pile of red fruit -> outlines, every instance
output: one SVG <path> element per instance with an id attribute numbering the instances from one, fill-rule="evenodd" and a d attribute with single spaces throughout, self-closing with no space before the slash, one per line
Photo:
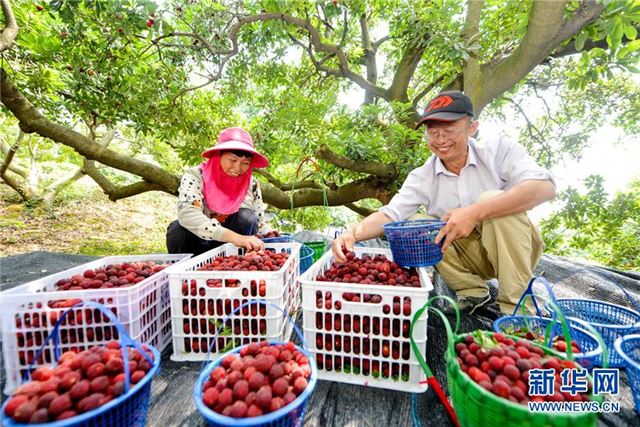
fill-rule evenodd
<path id="1" fill-rule="evenodd" d="M 138 283 L 169 266 L 165 264 L 157 264 L 152 261 L 137 262 L 117 264 L 113 264 L 91 270 L 86 270 L 82 275 L 78 274 L 70 278 L 62 279 L 56 282 L 55 286 L 59 290 L 76 290 L 127 287 Z"/>
<path id="2" fill-rule="evenodd" d="M 457 360 L 463 371 L 467 373 L 471 379 L 490 392 L 505 399 L 524 405 L 531 401 L 554 401 L 558 402 L 567 401 L 589 401 L 589 395 L 582 393 L 573 394 L 560 391 L 561 385 L 561 372 L 565 369 L 581 368 L 573 362 L 549 355 L 545 355 L 542 349 L 534 345 L 526 339 L 515 341 L 498 332 L 491 336 L 478 330 L 474 335 L 466 335 L 464 342 L 456 343 Z M 549 396 L 529 396 L 529 374 L 530 369 L 555 369 L 555 375 L 554 394 Z"/>
<path id="3" fill-rule="evenodd" d="M 94 347 L 80 353 L 69 351 L 62 354 L 56 367 L 41 367 L 32 372 L 32 381 L 21 385 L 13 394 L 5 408 L 5 414 L 20 423 L 42 423 L 70 418 L 97 408 L 125 393 L 125 375 L 121 349 L 118 341 L 112 341 L 103 347 Z M 137 350 L 129 349 L 128 358 L 131 386 L 141 381 L 153 365 Z M 152 361 L 154 356 L 147 347 L 142 346 Z"/>
<path id="4" fill-rule="evenodd" d="M 530 341 L 538 342 L 542 344 L 546 344 L 546 342 L 543 334 L 535 333 L 526 328 L 520 328 L 512 331 L 510 330 L 505 332 L 511 335 L 524 338 Z M 559 335 L 555 335 L 552 340 L 552 347 L 559 352 L 566 353 L 568 348 L 567 344 L 563 336 Z M 575 340 L 571 340 L 571 349 L 573 353 L 582 353 L 578 344 Z"/>
<path id="5" fill-rule="evenodd" d="M 203 401 L 206 406 L 223 415 L 236 418 L 254 417 L 273 412 L 293 402 L 307 387 L 311 372 L 308 358 L 296 349 L 292 341 L 282 345 L 270 345 L 265 341 L 250 344 L 242 349 L 239 355 L 229 355 L 222 360 L 221 365 L 212 370 L 209 378 L 203 385 Z"/>
<path id="6" fill-rule="evenodd" d="M 339 264 L 335 262 L 322 274 L 317 275 L 316 281 L 340 282 L 358 284 L 366 284 L 398 286 L 420 287 L 420 280 L 416 270 L 403 268 L 383 255 L 376 255 L 373 259 L 370 255 L 365 255 L 361 258 L 356 257 L 354 252 L 346 252 L 347 262 L 343 264 Z"/>
<path id="7" fill-rule="evenodd" d="M 270 250 L 251 251 L 243 255 L 234 255 L 225 257 L 219 256 L 209 263 L 202 266 L 197 270 L 222 271 L 278 271 L 285 263 L 289 257 L 289 254 L 285 252 L 278 253 Z"/>
<path id="8" fill-rule="evenodd" d="M 260 239 L 269 238 L 282 237 L 282 235 L 279 231 L 275 230 L 271 230 L 265 234 L 256 234 L 256 237 Z"/>

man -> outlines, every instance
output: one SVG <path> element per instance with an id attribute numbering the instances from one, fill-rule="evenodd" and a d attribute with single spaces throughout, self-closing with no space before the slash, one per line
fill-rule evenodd
<path id="1" fill-rule="evenodd" d="M 426 136 L 432 155 L 424 165 L 411 171 L 400 190 L 390 202 L 334 240 L 332 248 L 337 262 L 346 262 L 344 250 L 352 250 L 355 242 L 378 237 L 384 234 L 383 224 L 393 221 L 401 221 L 412 217 L 423 204 L 429 217 L 441 218 L 446 223 L 435 239 L 436 243 L 442 243 L 443 259 L 436 267 L 442 278 L 456 293 L 459 308 L 472 312 L 490 301 L 487 279 L 497 278 L 499 285 L 498 303 L 502 312 L 511 314 L 524 290 L 543 251 L 543 243 L 537 230 L 525 212 L 555 197 L 555 185 L 551 174 L 535 163 L 522 146 L 503 137 L 479 143 L 474 137 L 480 123 L 474 120 L 474 110 L 470 99 L 460 91 L 448 91 L 441 93 L 429 103 L 416 128 L 426 124 Z"/>

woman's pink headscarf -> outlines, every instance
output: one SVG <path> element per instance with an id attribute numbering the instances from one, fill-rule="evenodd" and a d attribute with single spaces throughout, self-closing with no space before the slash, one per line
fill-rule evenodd
<path id="1" fill-rule="evenodd" d="M 250 134 L 241 128 L 234 127 L 223 130 L 219 135 L 218 142 L 213 148 L 206 150 L 202 155 L 209 159 L 201 165 L 203 180 L 203 194 L 208 207 L 214 212 L 226 215 L 237 213 L 244 200 L 251 182 L 253 168 L 263 168 L 268 166 L 269 162 L 262 154 L 255 150 L 253 140 Z M 224 172 L 220 163 L 220 156 L 222 150 L 241 150 L 253 154 L 251 167 L 243 174 L 237 177 L 232 177 Z"/>

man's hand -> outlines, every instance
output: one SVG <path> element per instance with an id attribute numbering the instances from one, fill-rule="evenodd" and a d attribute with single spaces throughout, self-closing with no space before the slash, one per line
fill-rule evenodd
<path id="1" fill-rule="evenodd" d="M 238 238 L 233 242 L 232 242 L 235 246 L 242 247 L 248 250 L 248 251 L 252 251 L 263 250 L 265 246 L 263 241 L 254 236 L 250 236 L 238 235 Z"/>
<path id="2" fill-rule="evenodd" d="M 450 244 L 454 241 L 460 238 L 467 237 L 473 230 L 479 221 L 477 211 L 473 205 L 455 209 L 452 210 L 442 217 L 442 221 L 446 222 L 445 226 L 439 232 L 435 239 L 435 243 L 438 244 L 444 239 L 441 250 L 444 253 Z"/>
<path id="3" fill-rule="evenodd" d="M 336 262 L 341 264 L 347 261 L 345 254 L 345 250 L 348 251 L 353 251 L 356 240 L 353 232 L 351 229 L 336 238 L 332 243 L 332 251 Z"/>

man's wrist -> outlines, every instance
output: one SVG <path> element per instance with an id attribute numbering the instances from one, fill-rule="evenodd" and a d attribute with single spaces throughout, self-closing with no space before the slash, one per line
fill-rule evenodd
<path id="1" fill-rule="evenodd" d="M 350 231 L 356 242 L 358 241 L 358 236 L 356 230 L 358 228 L 359 224 L 356 224 L 349 228 Z"/>

